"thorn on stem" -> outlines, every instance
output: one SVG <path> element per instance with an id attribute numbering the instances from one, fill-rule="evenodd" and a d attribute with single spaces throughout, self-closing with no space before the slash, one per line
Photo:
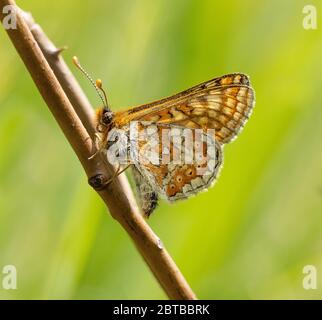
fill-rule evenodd
<path id="1" fill-rule="evenodd" d="M 54 57 L 58 57 L 61 53 L 62 52 L 68 48 L 67 46 L 64 46 L 60 48 L 54 48 L 56 49 L 52 50 L 51 55 L 56 56 Z"/>

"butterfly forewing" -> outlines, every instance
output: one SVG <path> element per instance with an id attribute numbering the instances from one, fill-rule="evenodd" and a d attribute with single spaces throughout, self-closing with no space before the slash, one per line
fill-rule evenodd
<path id="1" fill-rule="evenodd" d="M 238 134 L 251 114 L 254 103 L 254 93 L 250 85 L 248 77 L 243 74 L 236 73 L 213 79 L 170 97 L 148 104 L 136 107 L 126 111 L 116 113 L 115 120 L 117 124 L 123 125 L 127 122 L 133 120 L 143 120 L 166 124 L 175 124 L 191 128 L 211 128 L 216 130 L 216 138 L 221 143 L 228 143 Z"/>

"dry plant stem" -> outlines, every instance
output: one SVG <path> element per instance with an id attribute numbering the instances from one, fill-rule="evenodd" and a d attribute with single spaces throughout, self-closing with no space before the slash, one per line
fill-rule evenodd
<path id="1" fill-rule="evenodd" d="M 86 96 L 68 67 L 60 53 L 65 49 L 63 48 L 57 48 L 45 34 L 40 26 L 34 22 L 31 14 L 21 11 L 27 24 L 37 43 L 54 73 L 56 77 L 66 94 L 71 103 L 74 107 L 76 112 L 92 139 L 96 138 L 95 137 L 94 111 Z"/>
<path id="2" fill-rule="evenodd" d="M 91 137 L 92 117 L 87 99 L 72 76 L 65 63 L 50 63 L 52 54 L 46 55 L 55 47 L 50 45 L 48 39 L 39 28 L 36 35 L 33 25 L 29 25 L 39 43 L 35 39 L 28 26 L 21 11 L 17 9 L 17 29 L 10 29 L 6 30 L 10 38 L 32 77 L 38 89 L 80 161 L 88 177 L 91 184 L 106 204 L 111 214 L 123 227 L 130 236 L 144 259 L 170 299 L 197 299 L 188 284 L 168 253 L 162 245 L 159 239 L 147 224 L 140 214 L 126 178 L 121 176 L 105 188 L 103 183 L 108 179 L 111 168 L 108 169 L 99 156 L 89 159 L 93 151 L 93 143 Z M 4 18 L 3 7 L 7 5 L 15 5 L 14 0 L 0 0 L 0 8 L 1 22 Z M 60 56 L 57 51 L 56 56 Z"/>

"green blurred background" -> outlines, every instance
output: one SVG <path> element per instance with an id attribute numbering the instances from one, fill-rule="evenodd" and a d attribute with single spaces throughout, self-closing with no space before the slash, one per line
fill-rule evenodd
<path id="1" fill-rule="evenodd" d="M 239 71 L 250 75 L 257 101 L 253 115 L 238 139 L 224 149 L 224 166 L 217 184 L 210 190 L 186 201 L 170 205 L 163 201 L 148 222 L 162 240 L 199 298 L 214 299 L 318 299 L 322 297 L 322 94 L 322 5 L 321 1 L 310 1 L 318 10 L 318 30 L 306 30 L 302 27 L 304 0 L 234 1 L 151 0 L 91 1 L 35 1 L 17 1 L 23 9 L 30 11 L 57 46 L 69 46 L 64 56 L 95 107 L 100 104 L 95 92 L 71 64 L 71 57 L 76 54 L 93 77 L 103 79 L 113 109 L 144 103 L 169 95 L 216 76 Z M 44 103 L 5 33 L 0 31 L 0 269 L 12 263 L 18 270 L 17 290 L 0 289 L 0 298 L 9 299 L 162 299 L 166 297 L 126 234 L 108 214 L 101 201 L 87 184 L 83 170 Z M 318 273 L 318 290 L 305 290 L 302 285 L 304 265 L 315 265 Z"/>

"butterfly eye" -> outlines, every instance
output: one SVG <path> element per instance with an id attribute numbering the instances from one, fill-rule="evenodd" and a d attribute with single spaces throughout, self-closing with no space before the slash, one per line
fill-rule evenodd
<path id="1" fill-rule="evenodd" d="M 113 115 L 112 112 L 111 112 L 106 109 L 104 109 L 102 116 L 102 123 L 107 126 L 111 124 L 113 119 Z"/>

